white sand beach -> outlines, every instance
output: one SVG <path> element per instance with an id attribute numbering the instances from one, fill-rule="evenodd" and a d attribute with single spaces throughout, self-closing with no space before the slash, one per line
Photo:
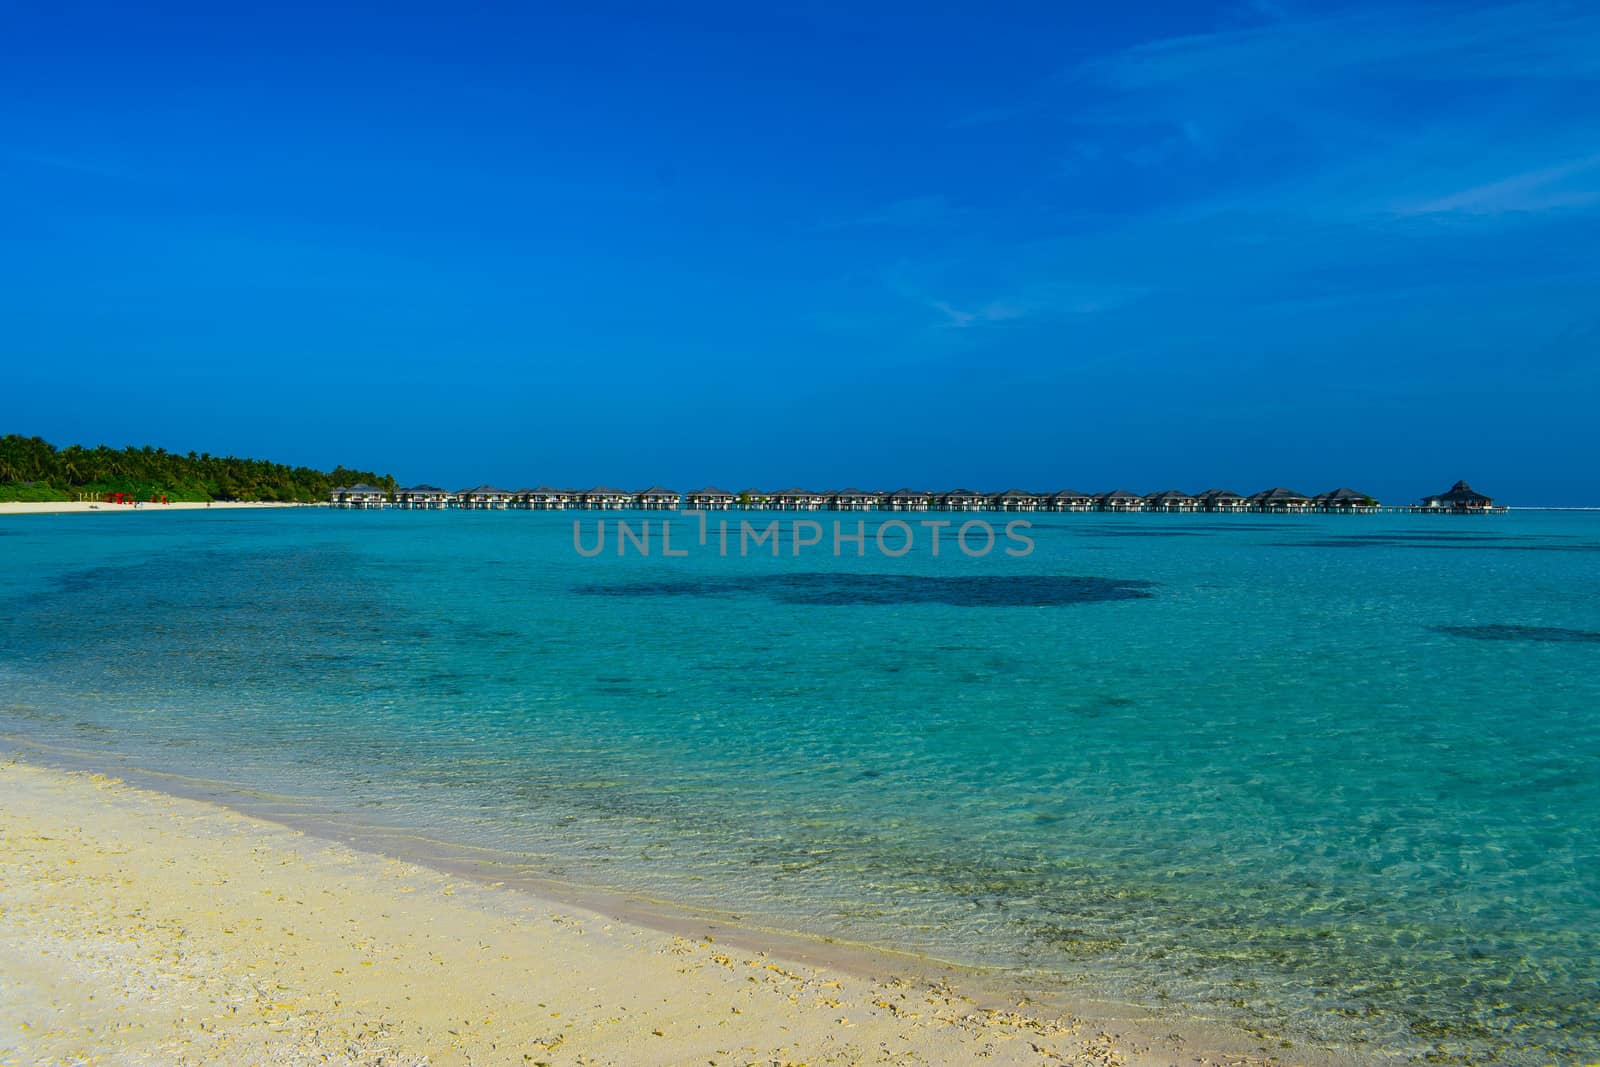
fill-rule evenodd
<path id="1" fill-rule="evenodd" d="M 131 513 L 140 514 L 187 510 L 227 510 L 273 508 L 314 507 L 325 505 L 272 502 L 253 502 L 239 501 L 148 503 L 134 505 L 84 501 L 54 501 L 50 502 L 0 502 L 0 515 L 75 513 L 110 514 Z"/>
<path id="2" fill-rule="evenodd" d="M 1234 1065 L 1300 1062 L 1280 1050 L 1207 1054 L 1160 1027 L 1108 1025 L 1017 1001 L 968 995 L 949 982 L 806 966 L 702 936 L 682 936 L 336 844 L 214 804 L 155 792 L 89 773 L 48 769 L 13 761 L 0 772 L 0 1064 L 31 1064 L 933 1064 Z"/>

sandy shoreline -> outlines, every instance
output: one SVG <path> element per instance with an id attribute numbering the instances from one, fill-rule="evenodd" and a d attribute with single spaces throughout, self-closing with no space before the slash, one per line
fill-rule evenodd
<path id="1" fill-rule="evenodd" d="M 1153 1065 L 1297 1063 L 1299 1050 L 1198 1051 L 1221 1046 L 1176 1038 L 1169 1027 L 1111 1024 L 1015 1001 L 975 998 L 947 982 L 808 965 L 683 930 L 672 933 L 416 864 L 363 852 L 213 804 L 136 787 L 102 776 L 9 762 L 0 770 L 0 1064 L 26 1063 L 657 1064 L 1043 1063 Z"/>
<path id="2" fill-rule="evenodd" d="M 0 515 L 79 513 L 105 514 L 124 513 L 155 513 L 186 510 L 226 510 L 276 508 L 313 507 L 322 505 L 275 502 L 246 502 L 236 501 L 200 502 L 174 502 L 167 504 L 142 504 L 137 506 L 86 501 L 58 501 L 54 502 L 0 502 Z"/>

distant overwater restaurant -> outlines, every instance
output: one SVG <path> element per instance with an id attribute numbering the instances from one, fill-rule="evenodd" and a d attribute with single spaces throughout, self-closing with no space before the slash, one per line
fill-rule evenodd
<path id="1" fill-rule="evenodd" d="M 1388 512 L 1439 514 L 1492 514 L 1508 510 L 1460 480 L 1447 490 L 1406 505 L 1385 505 L 1371 495 L 1344 487 L 1309 496 L 1284 487 L 1273 487 L 1247 496 L 1217 487 L 1192 495 L 1173 488 L 1143 495 L 1120 489 L 1093 494 L 1070 490 L 1032 492 L 1014 488 L 991 493 L 960 489 L 938 492 L 904 488 L 891 491 L 849 489 L 821 491 L 792 488 L 772 491 L 750 488 L 735 492 L 708 486 L 685 494 L 658 486 L 636 491 L 602 487 L 580 490 L 543 487 L 508 490 L 489 485 L 453 491 L 423 484 L 391 492 L 365 483 L 331 490 L 328 504 L 347 509 L 595 511 L 824 511 L 1064 513 L 1369 514 Z"/>

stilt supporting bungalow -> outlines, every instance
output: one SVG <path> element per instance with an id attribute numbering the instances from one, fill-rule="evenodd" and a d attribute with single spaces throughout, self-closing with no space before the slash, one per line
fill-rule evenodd
<path id="1" fill-rule="evenodd" d="M 592 510 L 622 510 L 632 508 L 635 504 L 636 494 L 609 487 L 596 487 L 582 493 L 582 507 Z"/>
<path id="2" fill-rule="evenodd" d="M 770 495 L 770 506 L 778 510 L 793 511 L 810 511 L 821 510 L 826 502 L 826 494 L 798 488 L 790 488 Z"/>
<path id="3" fill-rule="evenodd" d="M 987 510 L 991 506 L 989 496 L 965 489 L 958 489 L 937 496 L 937 505 L 941 510 L 965 512 Z"/>
<path id="4" fill-rule="evenodd" d="M 878 510 L 883 505 L 883 493 L 849 488 L 831 494 L 827 505 L 831 510 L 852 511 Z"/>
<path id="5" fill-rule="evenodd" d="M 1275 487 L 1255 494 L 1248 499 L 1252 510 L 1261 513 L 1275 513 L 1280 514 L 1303 513 L 1312 509 L 1311 499 L 1304 495 L 1284 487 Z"/>
<path id="6" fill-rule="evenodd" d="M 425 484 L 399 490 L 396 495 L 396 505 L 402 509 L 421 510 L 441 510 L 448 507 L 453 497 L 451 493 L 438 487 Z"/>
<path id="7" fill-rule="evenodd" d="M 489 485 L 484 485 L 471 489 L 463 490 L 456 494 L 461 508 L 474 510 L 503 510 L 509 507 L 513 496 L 511 492 Z"/>
<path id="8" fill-rule="evenodd" d="M 1242 513 L 1249 510 L 1248 501 L 1242 496 L 1230 490 L 1213 488 L 1204 491 L 1196 497 L 1200 510 L 1212 513 Z"/>
<path id="9" fill-rule="evenodd" d="M 713 487 L 708 487 L 686 494 L 686 507 L 691 510 L 730 510 L 734 503 L 735 494 Z"/>
<path id="10" fill-rule="evenodd" d="M 1014 512 L 1039 510 L 1046 498 L 1036 494 L 1017 489 L 1010 489 L 994 495 L 989 502 L 996 511 Z"/>
<path id="11" fill-rule="evenodd" d="M 903 489 L 888 494 L 885 504 L 886 510 L 899 511 L 927 511 L 932 506 L 933 494 L 926 492 L 907 489 Z"/>
<path id="12" fill-rule="evenodd" d="M 1194 497 L 1177 490 L 1167 490 L 1149 494 L 1145 499 L 1147 511 L 1175 513 L 1182 512 L 1191 512 L 1199 510 L 1199 503 Z"/>
<path id="13" fill-rule="evenodd" d="M 679 510 L 681 506 L 681 497 L 677 492 L 660 487 L 652 487 L 637 494 L 634 506 L 640 510 Z"/>
<path id="14" fill-rule="evenodd" d="M 1370 495 L 1348 488 L 1338 488 L 1314 497 L 1312 503 L 1315 510 L 1323 513 L 1336 514 L 1377 513 L 1381 506 L 1375 498 Z"/>
<path id="15" fill-rule="evenodd" d="M 367 510 L 388 507 L 387 493 L 381 488 L 362 483 L 353 486 L 334 488 L 329 495 L 329 504 L 335 507 Z"/>
<path id="16" fill-rule="evenodd" d="M 1145 510 L 1145 501 L 1143 497 L 1125 490 L 1114 490 L 1100 495 L 1096 498 L 1098 510 L 1106 512 L 1136 512 Z"/>
<path id="17" fill-rule="evenodd" d="M 1064 490 L 1053 494 L 1049 498 L 1048 510 L 1059 512 L 1087 512 L 1095 509 L 1096 502 L 1094 495 L 1071 490 Z"/>
<path id="18" fill-rule="evenodd" d="M 514 506 L 524 510 L 564 510 L 574 506 L 574 495 L 571 491 L 542 486 L 516 491 Z"/>

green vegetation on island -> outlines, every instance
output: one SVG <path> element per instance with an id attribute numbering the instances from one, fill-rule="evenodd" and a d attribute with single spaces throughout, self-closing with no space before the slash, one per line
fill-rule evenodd
<path id="1" fill-rule="evenodd" d="M 40 438 L 12 434 L 0 437 L 0 502 L 40 502 L 106 498 L 119 492 L 141 502 L 164 497 L 172 501 L 246 500 L 250 501 L 315 502 L 325 500 L 331 488 L 365 482 L 392 494 L 398 485 L 392 476 L 339 468 L 326 472 L 265 461 L 190 452 L 183 456 L 150 446 L 113 449 L 103 445 L 92 448 L 74 445 L 58 449 Z"/>

